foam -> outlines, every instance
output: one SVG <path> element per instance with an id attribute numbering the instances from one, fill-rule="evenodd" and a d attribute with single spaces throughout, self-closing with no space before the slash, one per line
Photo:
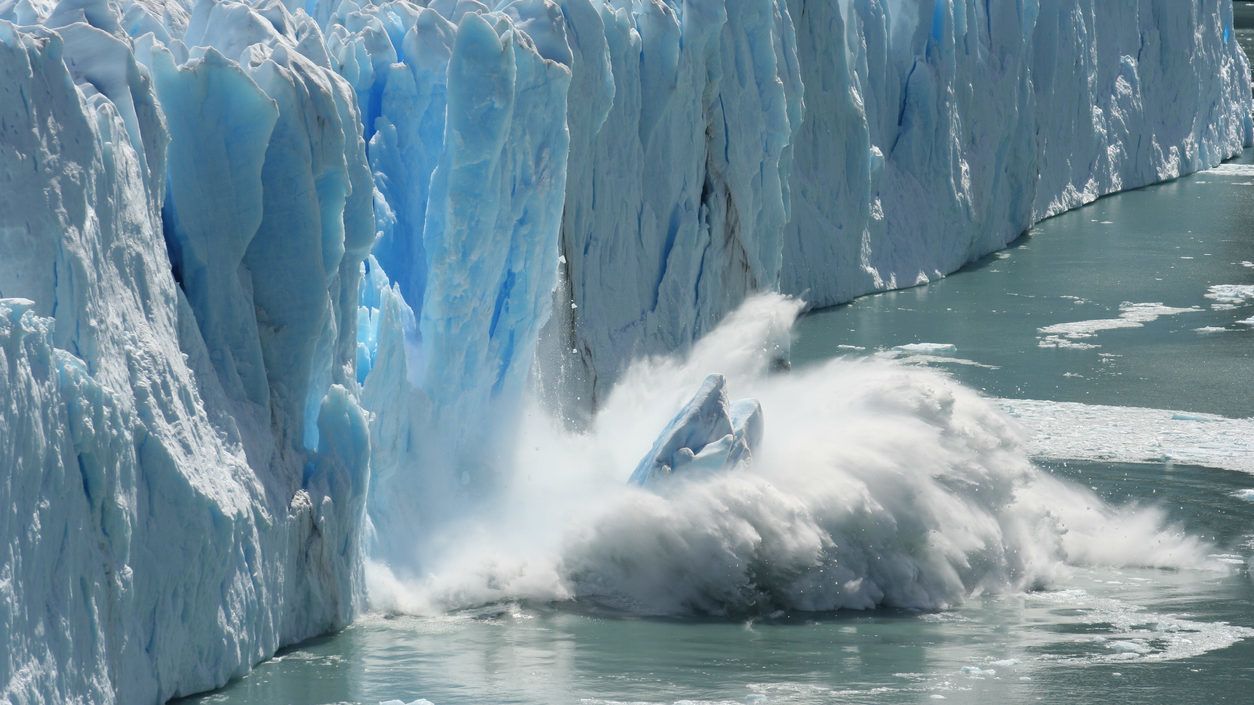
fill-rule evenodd
<path id="1" fill-rule="evenodd" d="M 777 609 L 822 610 L 884 606 L 937 609 L 955 606 L 974 593 L 1009 591 L 1050 584 L 1072 563 L 1213 568 L 1209 547 L 1168 527 L 1161 512 L 1107 506 L 1085 489 L 1062 482 L 1033 466 L 1019 430 L 993 404 L 935 371 L 879 359 L 839 359 L 781 374 L 770 371 L 800 304 L 779 296 L 753 298 L 684 357 L 653 358 L 633 364 L 586 434 L 556 429 L 543 412 L 529 414 L 504 491 L 442 534 L 422 537 L 432 558 L 427 577 L 401 580 L 378 564 L 369 568 L 373 604 L 386 611 L 429 613 L 512 600 L 579 601 L 640 614 L 768 614 Z M 637 460 L 707 373 L 725 374 L 730 397 L 758 399 L 765 415 L 765 438 L 752 463 L 734 471 L 704 474 L 647 490 L 625 484 Z"/>
<path id="2" fill-rule="evenodd" d="M 1056 608 L 1050 612 L 1062 622 L 1084 627 L 1070 638 L 1072 645 L 1087 653 L 1041 658 L 1058 662 L 1082 664 L 1128 662 L 1158 662 L 1188 659 L 1213 651 L 1229 647 L 1239 641 L 1254 637 L 1254 629 L 1222 622 L 1204 622 L 1179 616 L 1156 613 L 1145 608 L 1119 599 L 1096 595 L 1079 588 L 1059 591 L 1035 593 L 1027 598 L 1029 602 Z M 1074 617 L 1064 617 L 1063 609 L 1073 610 Z"/>

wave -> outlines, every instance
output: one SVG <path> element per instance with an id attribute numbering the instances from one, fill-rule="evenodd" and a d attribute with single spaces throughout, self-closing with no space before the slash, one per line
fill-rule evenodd
<path id="1" fill-rule="evenodd" d="M 424 574 L 401 578 L 380 562 L 367 565 L 372 605 L 383 611 L 427 614 L 504 601 L 574 602 L 645 615 L 753 615 L 781 611 L 886 608 L 941 610 L 980 593 L 1026 590 L 1058 584 L 1072 565 L 1101 565 L 1216 569 L 1210 546 L 1174 527 L 1156 507 L 1110 506 L 1087 489 L 1058 479 L 1031 463 L 1022 429 L 997 406 L 939 372 L 881 359 L 836 359 L 799 369 L 780 371 L 800 302 L 776 294 L 752 298 L 684 355 L 638 360 L 625 374 L 587 430 L 567 429 L 535 401 L 526 414 L 502 485 L 490 499 L 467 506 L 456 521 L 422 532 Z M 627 478 L 664 426 L 712 371 L 726 375 L 730 398 L 757 398 L 765 414 L 766 436 L 750 463 L 734 470 L 680 477 L 647 489 L 627 485 Z"/>

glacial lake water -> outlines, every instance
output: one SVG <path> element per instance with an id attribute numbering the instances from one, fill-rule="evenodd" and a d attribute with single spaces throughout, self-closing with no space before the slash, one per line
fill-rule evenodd
<path id="1" fill-rule="evenodd" d="M 432 618 L 369 616 L 340 633 L 291 648 L 221 691 L 185 701 L 205 705 L 316 705 L 426 700 L 437 705 L 508 703 L 1089 703 L 1248 703 L 1254 701 L 1254 589 L 1249 567 L 1254 551 L 1254 501 L 1242 498 L 1254 476 L 1191 466 L 1047 461 L 1044 467 L 1092 488 L 1109 501 L 1157 504 L 1187 531 L 1211 541 L 1230 571 L 1076 569 L 1047 592 L 977 597 L 949 612 L 794 613 L 753 621 L 643 619 L 533 606 L 501 605 Z M 1254 282 L 1254 167 L 1230 167 L 1115 196 L 1040 224 L 1014 247 L 928 286 L 874 296 L 802 318 L 793 349 L 794 366 L 838 355 L 889 355 L 938 367 L 990 396 L 1172 409 L 1245 417 L 1254 415 L 1254 326 L 1239 322 L 1254 316 L 1254 304 L 1238 294 Z"/>

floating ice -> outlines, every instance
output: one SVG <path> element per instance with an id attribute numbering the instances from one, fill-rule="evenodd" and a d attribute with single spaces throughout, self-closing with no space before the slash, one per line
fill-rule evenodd
<path id="1" fill-rule="evenodd" d="M 956 346 L 951 344 L 922 343 L 897 346 L 890 349 L 877 351 L 873 356 L 879 359 L 900 361 L 908 364 L 924 366 L 935 365 L 957 365 L 990 369 L 999 369 L 995 366 L 986 364 L 963 358 L 939 354 L 939 353 L 956 351 Z"/>
<path id="2" fill-rule="evenodd" d="M 909 353 L 932 353 L 953 351 L 956 350 L 956 346 L 952 344 L 940 343 L 914 343 L 896 346 L 893 349 Z"/>
<path id="3" fill-rule="evenodd" d="M 1254 473 L 1254 419 L 1234 419 L 1215 415 L 1187 413 L 1177 411 L 1045 401 L 1002 399 L 996 402 L 1029 431 L 1027 447 L 1035 457 L 1116 462 L 1166 462 L 1219 468 Z"/>
<path id="4" fill-rule="evenodd" d="M 1039 328 L 1038 346 L 1044 348 L 1094 349 L 1101 346 L 1083 341 L 1095 336 L 1100 332 L 1119 329 L 1138 328 L 1154 321 L 1161 317 L 1201 311 L 1202 309 L 1195 307 L 1182 308 L 1166 306 L 1161 303 L 1135 303 L 1125 302 L 1119 306 L 1120 314 L 1119 318 L 1088 320 L 1055 324 Z"/>
<path id="5" fill-rule="evenodd" d="M 1227 163 L 1219 165 L 1206 171 L 1207 174 L 1221 176 L 1230 176 L 1249 177 L 1254 176 L 1254 164 Z"/>
<path id="6" fill-rule="evenodd" d="M 1211 307 L 1218 310 L 1230 309 L 1254 303 L 1254 285 L 1241 285 L 1226 284 L 1210 286 L 1205 296 L 1214 302 Z"/>

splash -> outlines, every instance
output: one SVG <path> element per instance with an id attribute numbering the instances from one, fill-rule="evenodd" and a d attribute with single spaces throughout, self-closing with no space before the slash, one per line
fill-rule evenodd
<path id="1" fill-rule="evenodd" d="M 1051 586 L 1075 564 L 1208 568 L 1210 547 L 1173 527 L 1153 508 L 1109 506 L 1084 488 L 1065 483 L 1032 465 L 1021 429 L 994 404 L 937 372 L 882 359 L 838 359 L 796 370 L 780 370 L 800 303 L 776 294 L 752 298 L 684 356 L 649 358 L 633 363 L 586 432 L 570 432 L 534 402 L 528 409 L 503 484 L 492 498 L 441 529 L 423 534 L 424 555 L 434 556 L 422 578 L 401 580 L 377 562 L 368 568 L 372 602 L 380 610 L 424 614 L 508 601 L 567 602 L 650 615 L 746 615 L 776 611 L 888 607 L 931 610 L 948 608 L 976 594 Z M 646 489 L 625 482 L 657 436 L 710 372 L 725 374 L 730 398 L 756 398 L 764 409 L 765 437 L 749 464 L 727 471 L 680 476 Z"/>

